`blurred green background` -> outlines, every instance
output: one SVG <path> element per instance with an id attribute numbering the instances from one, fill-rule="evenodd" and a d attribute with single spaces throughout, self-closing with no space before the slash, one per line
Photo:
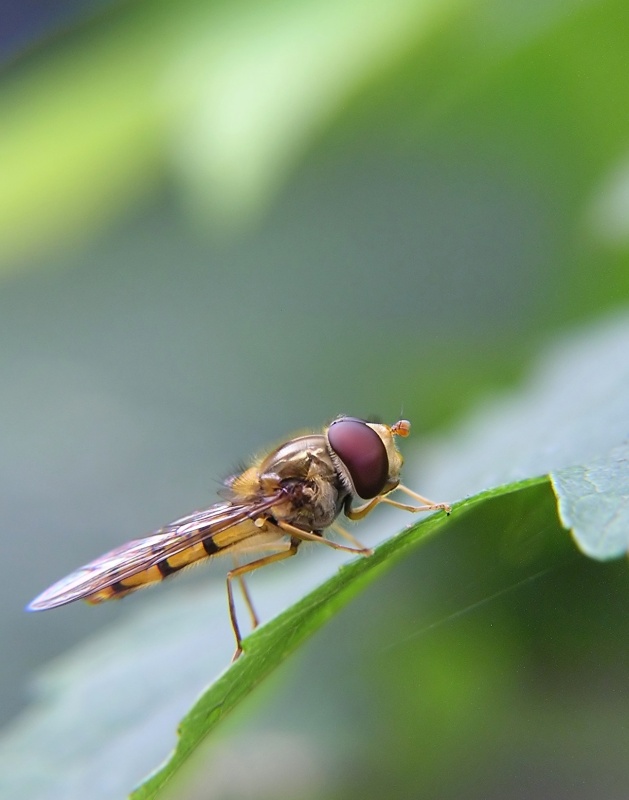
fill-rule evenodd
<path id="1" fill-rule="evenodd" d="M 21 607 L 51 582 L 109 548 L 213 500 L 218 482 L 246 455 L 298 428 L 317 427 L 340 412 L 413 420 L 416 448 L 498 390 L 516 385 L 555 332 L 625 307 L 629 294 L 629 14 L 626 3 L 549 0 L 538 2 L 411 1 L 187 2 L 113 4 L 15 55 L 0 74 L 0 475 L 0 505 L 3 509 L 1 721 L 12 720 L 28 699 L 28 674 L 99 627 L 153 602 L 154 592 L 95 610 L 78 606 L 27 618 Z M 538 488 L 539 519 L 526 507 L 537 557 L 494 565 L 492 555 L 509 534 L 509 514 L 498 504 L 471 531 L 464 520 L 401 565 L 331 624 L 243 710 L 207 757 L 203 781 L 188 797 L 469 797 L 626 797 L 628 587 L 624 563 L 602 567 L 577 556 L 559 525 L 547 525 L 553 497 Z M 240 785 L 234 752 L 244 756 L 253 783 Z"/>

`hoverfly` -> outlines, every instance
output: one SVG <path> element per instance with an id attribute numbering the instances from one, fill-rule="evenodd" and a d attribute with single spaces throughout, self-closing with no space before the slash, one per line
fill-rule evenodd
<path id="1" fill-rule="evenodd" d="M 159 581 L 198 561 L 225 554 L 237 557 L 256 554 L 260 557 L 231 569 L 227 575 L 227 590 L 230 619 L 236 640 L 235 660 L 242 652 L 242 638 L 233 596 L 233 580 L 239 581 L 254 629 L 259 623 L 242 577 L 253 570 L 294 556 L 303 541 L 321 542 L 334 549 L 368 556 L 373 553 L 335 522 L 341 511 L 351 520 L 360 520 L 382 502 L 412 512 L 450 509 L 446 503 L 434 503 L 400 484 L 400 472 L 403 461 L 394 441 L 395 436 L 407 437 L 410 432 L 410 423 L 402 419 L 390 426 L 341 415 L 319 434 L 302 435 L 287 441 L 253 463 L 248 469 L 225 480 L 226 500 L 172 522 L 147 537 L 130 541 L 73 572 L 36 597 L 27 608 L 33 611 L 49 609 L 81 599 L 93 604 L 124 596 L 138 589 Z M 422 504 L 417 506 L 401 503 L 388 497 L 395 490 L 401 490 Z M 323 531 L 330 527 L 351 543 L 351 547 L 324 538 Z M 359 506 L 352 506 L 355 496 L 366 501 Z"/>

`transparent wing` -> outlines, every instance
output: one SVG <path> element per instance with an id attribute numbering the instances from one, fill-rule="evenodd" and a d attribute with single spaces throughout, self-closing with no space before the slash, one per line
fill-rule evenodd
<path id="1" fill-rule="evenodd" d="M 254 502 L 246 504 L 218 503 L 170 523 L 149 536 L 131 541 L 112 550 L 73 572 L 40 594 L 27 606 L 27 610 L 36 611 L 49 609 L 88 597 L 100 590 L 152 567 L 168 558 L 176 555 L 193 546 L 248 520 L 255 520 L 278 502 L 279 494 Z M 218 554 L 222 548 L 218 546 L 213 550 Z"/>

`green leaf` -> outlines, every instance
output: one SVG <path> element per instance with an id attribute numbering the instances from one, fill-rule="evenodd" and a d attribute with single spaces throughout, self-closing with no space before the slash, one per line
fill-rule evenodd
<path id="1" fill-rule="evenodd" d="M 244 641 L 245 656 L 234 663 L 202 696 L 181 722 L 177 747 L 168 762 L 131 795 L 134 800 L 147 800 L 158 796 L 161 790 L 178 772 L 192 754 L 219 722 L 272 671 L 355 595 L 411 548 L 447 523 L 447 517 L 441 511 L 419 522 L 376 548 L 373 556 L 354 560 L 340 568 L 335 575 L 268 624 L 257 630 Z M 543 482 L 543 478 L 494 489 L 463 501 L 453 506 L 452 513 L 458 517 L 492 498 L 518 491 Z"/>
<path id="2" fill-rule="evenodd" d="M 564 526 L 571 531 L 580 549 L 591 557 L 602 560 L 618 557 L 629 552 L 629 444 L 625 443 L 610 452 L 607 456 L 582 464 L 556 471 L 551 474 L 552 484 L 558 499 L 560 518 Z"/>
<path id="3" fill-rule="evenodd" d="M 522 495 L 526 489 L 547 483 L 544 477 L 489 490 L 454 505 L 451 518 L 437 512 L 379 545 L 371 557 L 353 559 L 305 596 L 244 640 L 245 655 L 225 670 L 194 703 L 194 697 L 213 670 L 226 663 L 234 645 L 227 621 L 224 586 L 203 586 L 167 597 L 155 593 L 153 602 L 45 669 L 36 687 L 38 700 L 0 738 L 0 797 L 48 800 L 62 796 L 67 800 L 88 796 L 94 800 L 121 796 L 163 753 L 185 708 L 191 708 L 180 723 L 176 748 L 167 763 L 134 792 L 134 799 L 155 797 L 175 778 L 209 733 L 306 640 L 353 597 L 416 546 L 453 520 L 462 520 L 496 498 Z M 304 575 L 318 571 L 316 566 L 335 564 L 328 553 L 309 565 L 306 559 L 285 573 L 295 579 L 295 593 L 303 593 Z M 264 593 L 258 580 L 255 596 L 257 606 Z M 115 771 L 104 765 L 115 764 Z"/>
<path id="4" fill-rule="evenodd" d="M 420 487 L 428 496 L 454 498 L 476 493 L 484 489 L 536 475 L 547 474 L 579 464 L 586 465 L 621 445 L 629 432 L 629 314 L 617 314 L 603 320 L 563 334 L 548 346 L 532 367 L 529 375 L 517 392 L 484 397 L 481 404 L 447 434 L 430 445 L 423 447 L 415 475 L 405 478 L 406 482 Z"/>
<path id="5" fill-rule="evenodd" d="M 629 417 L 629 320 L 619 317 L 560 340 L 543 359 L 521 390 L 489 402 L 445 438 L 422 449 L 423 477 L 409 461 L 404 481 L 438 500 L 469 496 L 454 504 L 451 518 L 435 513 L 380 544 L 372 557 L 353 560 L 324 581 L 316 570 L 335 568 L 334 558 L 303 559 L 265 585 L 272 588 L 275 608 L 262 619 L 270 620 L 245 640 L 245 656 L 225 670 L 193 705 L 192 700 L 212 673 L 227 662 L 232 644 L 226 618 L 223 586 L 157 596 L 144 611 L 127 616 L 124 622 L 79 648 L 46 672 L 39 685 L 39 703 L 17 720 L 0 741 L 0 794 L 4 797 L 69 798 L 118 796 L 163 756 L 177 719 L 190 707 L 180 726 L 181 734 L 171 760 L 136 790 L 135 799 L 155 797 L 173 779 L 207 735 L 295 650 L 364 587 L 429 536 L 455 528 L 459 520 L 471 519 L 502 497 L 502 515 L 512 507 L 508 539 L 528 536 L 524 509 L 540 502 L 539 493 L 532 490 L 548 482 L 543 475 L 552 471 L 564 522 L 578 531 L 577 541 L 586 552 L 601 557 L 600 540 L 608 557 L 625 549 L 620 512 L 626 513 L 626 422 Z M 390 518 L 409 519 L 393 509 L 361 527 L 377 524 L 380 534 Z M 297 601 L 273 619 L 273 612 L 286 605 L 285 590 L 291 580 Z M 254 587 L 257 605 L 264 586 L 262 575 Z M 101 781 L 106 763 L 108 772 L 108 782 Z M 303 587 L 319 583 L 309 594 Z M 556 516 L 547 527 L 553 530 L 557 524 Z"/>
<path id="6" fill-rule="evenodd" d="M 450 497 L 475 492 L 481 487 L 534 474 L 550 474 L 559 505 L 560 518 L 565 527 L 572 530 L 577 545 L 588 556 L 599 559 L 616 558 L 629 550 L 629 483 L 626 439 L 629 429 L 629 321 L 626 315 L 619 315 L 559 339 L 536 365 L 526 385 L 518 395 L 485 401 L 481 409 L 466 420 L 423 459 L 427 478 L 416 480 L 430 495 Z M 430 472 L 439 477 L 430 482 Z"/>

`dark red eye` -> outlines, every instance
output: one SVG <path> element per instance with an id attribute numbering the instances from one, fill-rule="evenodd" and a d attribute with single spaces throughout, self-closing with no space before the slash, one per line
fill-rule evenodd
<path id="1" fill-rule="evenodd" d="M 357 493 L 362 499 L 370 499 L 377 496 L 385 486 L 388 477 L 389 467 L 387 452 L 380 436 L 362 420 L 346 417 L 333 422 L 328 429 L 328 440 L 331 448 L 348 470 Z"/>

